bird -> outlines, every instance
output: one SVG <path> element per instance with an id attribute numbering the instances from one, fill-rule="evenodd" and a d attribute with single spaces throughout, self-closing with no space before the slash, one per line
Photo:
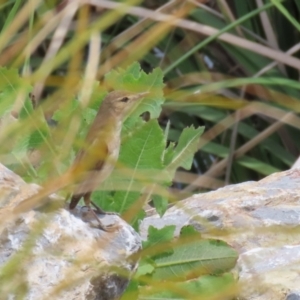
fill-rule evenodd
<path id="1" fill-rule="evenodd" d="M 110 231 L 109 226 L 104 226 L 97 216 L 93 209 L 91 209 L 91 204 L 96 208 L 98 213 L 109 214 L 93 203 L 90 198 L 92 193 L 113 171 L 115 163 L 119 156 L 121 141 L 121 133 L 123 122 L 130 113 L 136 107 L 140 100 L 146 96 L 149 92 L 136 93 L 123 90 L 111 91 L 106 97 L 105 97 L 87 134 L 83 148 L 79 150 L 71 167 L 71 169 L 76 178 L 77 184 L 73 192 L 69 206 L 69 209 L 72 210 L 76 207 L 81 198 L 83 198 L 86 206 L 92 211 L 99 224 L 99 228 L 105 231 Z"/>

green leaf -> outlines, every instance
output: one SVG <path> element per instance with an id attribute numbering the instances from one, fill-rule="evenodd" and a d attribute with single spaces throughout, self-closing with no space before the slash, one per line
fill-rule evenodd
<path id="1" fill-rule="evenodd" d="M 165 148 L 164 137 L 163 133 L 157 121 L 158 120 L 150 120 L 149 122 L 143 123 L 141 127 L 131 134 L 130 139 L 128 137 L 124 140 L 122 140 L 122 146 L 120 156 L 120 162 L 124 163 L 126 166 L 131 167 L 135 169 L 162 169 L 163 165 L 161 160 L 161 156 Z"/>
<path id="2" fill-rule="evenodd" d="M 92 124 L 92 123 L 94 120 L 97 114 L 97 111 L 94 109 L 87 107 L 89 108 L 84 109 L 82 113 L 82 116 L 84 120 L 88 125 Z"/>
<path id="3" fill-rule="evenodd" d="M 237 159 L 236 162 L 237 163 L 243 166 L 252 170 L 254 170 L 262 174 L 267 176 L 281 171 L 281 170 L 256 159 L 251 157 L 245 156 L 244 156 Z"/>
<path id="4" fill-rule="evenodd" d="M 14 140 L 14 144 L 12 148 L 12 152 L 20 159 L 26 155 L 28 151 L 32 149 L 36 149 L 48 139 L 49 135 L 49 128 L 44 116 L 43 112 L 39 109 L 35 110 L 34 120 L 31 115 L 30 117 L 31 111 L 24 112 L 24 116 L 28 112 L 28 120 L 30 123 L 30 128 L 25 128 L 22 132 L 22 134 L 16 135 Z M 26 108 L 30 109 L 30 105 Z M 20 119 L 19 122 L 23 122 Z"/>
<path id="5" fill-rule="evenodd" d="M 180 237 L 194 237 L 196 236 L 200 238 L 201 236 L 201 234 L 193 227 L 195 226 L 189 225 L 185 226 L 184 225 L 181 229 L 180 233 Z"/>
<path id="6" fill-rule="evenodd" d="M 163 156 L 164 165 L 170 165 L 172 161 L 174 154 L 174 152 L 176 145 L 174 142 L 170 142 L 170 143 L 166 149 L 165 150 Z"/>
<path id="7" fill-rule="evenodd" d="M 20 159 L 25 155 L 29 147 L 29 145 L 30 135 L 19 135 L 15 140 L 15 144 L 12 150 L 12 153 L 18 157 Z"/>
<path id="8" fill-rule="evenodd" d="M 146 275 L 152 274 L 155 268 L 153 260 L 145 258 L 144 259 L 143 258 L 139 264 L 138 269 L 135 275 L 134 276 L 135 279 L 141 276 Z"/>
<path id="9" fill-rule="evenodd" d="M 140 196 L 140 192 L 133 191 L 133 186 L 146 180 L 138 177 L 139 171 L 145 171 L 149 170 L 151 175 L 151 184 L 155 183 L 155 174 L 159 175 L 163 169 L 163 166 L 161 157 L 165 147 L 164 136 L 162 131 L 156 120 L 151 120 L 148 122 L 143 124 L 134 132 L 129 135 L 123 140 L 119 158 L 119 164 L 132 169 L 131 173 L 127 175 L 124 179 L 127 183 L 128 187 L 126 191 L 117 191 L 114 196 L 115 208 L 120 212 L 126 211 Z"/>
<path id="10" fill-rule="evenodd" d="M 28 96 L 24 101 L 23 106 L 20 112 L 19 117 L 21 119 L 23 119 L 30 116 L 33 112 L 34 109 L 33 108 L 32 102 L 30 98 Z"/>
<path id="11" fill-rule="evenodd" d="M 143 204 L 136 203 L 142 192 L 149 193 L 149 198 L 153 194 L 152 199 L 158 212 L 162 215 L 167 210 L 168 199 L 164 196 L 155 193 L 158 187 L 168 187 L 170 184 L 175 171 L 179 167 L 190 168 L 194 153 L 197 149 L 197 144 L 198 138 L 203 131 L 203 128 L 194 129 L 193 127 L 185 129 L 179 139 L 177 146 L 172 143 L 166 148 L 167 137 L 165 136 L 156 119 L 159 115 L 161 110 L 161 105 L 164 101 L 163 92 L 163 75 L 160 69 L 154 69 L 152 73 L 147 74 L 141 70 L 137 62 L 125 69 L 120 69 L 114 70 L 107 74 L 105 78 L 106 84 L 114 89 L 124 89 L 135 92 L 149 91 L 148 95 L 136 108 L 128 118 L 123 125 L 122 132 L 122 142 L 117 166 L 109 179 L 100 186 L 103 190 L 93 196 L 95 202 L 105 209 L 116 211 L 123 213 L 129 209 L 134 205 L 141 205 L 140 209 L 138 208 L 131 223 L 137 226 L 137 221 L 145 215 L 142 209 Z M 80 115 L 84 117 L 84 123 L 88 124 L 93 120 L 96 113 L 92 107 L 82 110 Z M 146 122 L 139 116 L 146 111 L 150 113 L 150 120 Z M 107 192 L 108 190 L 115 191 L 114 193 Z M 122 176 L 122 168 L 125 169 Z M 61 115 L 57 117 L 61 120 Z M 124 189 L 119 189 L 121 185 Z"/>
<path id="12" fill-rule="evenodd" d="M 178 141 L 178 143 L 174 151 L 173 156 L 171 162 L 168 163 L 167 168 L 170 172 L 174 172 L 178 167 L 182 167 L 188 170 L 191 168 L 192 162 L 194 155 L 194 153 L 198 150 L 198 146 L 199 138 L 204 131 L 204 127 L 200 127 L 196 129 L 192 126 L 191 127 L 185 128 L 182 133 Z M 166 159 L 170 162 L 170 149 L 166 155 Z"/>
<path id="13" fill-rule="evenodd" d="M 206 275 L 196 279 L 178 283 L 179 282 L 165 282 L 166 288 L 158 292 L 155 284 L 145 286 L 140 289 L 139 299 L 148 300 L 174 299 L 178 300 L 191 299 L 224 299 L 219 296 L 227 293 L 236 283 L 233 275 L 229 273 L 226 273 L 221 276 L 216 276 Z M 231 299 L 230 297 L 226 297 L 226 299 Z"/>
<path id="14" fill-rule="evenodd" d="M 122 294 L 121 299 L 122 300 L 129 300 L 138 299 L 139 289 L 139 285 L 137 281 L 131 280 L 124 294 Z"/>
<path id="15" fill-rule="evenodd" d="M 276 172 L 279 172 L 280 170 L 266 163 L 255 158 L 253 158 L 245 155 L 242 157 L 240 157 L 235 160 L 235 163 L 256 171 L 260 173 L 260 174 L 269 175 Z M 209 143 L 204 146 L 203 146 L 201 150 L 208 153 L 218 155 L 216 156 L 224 158 L 228 156 L 229 149 L 225 147 L 222 145 L 211 142 L 209 142 Z"/>
<path id="16" fill-rule="evenodd" d="M 160 195 L 153 195 L 152 199 L 156 210 L 160 217 L 162 217 L 166 211 L 168 207 L 168 199 Z"/>
<path id="17" fill-rule="evenodd" d="M 146 124 L 139 116 L 146 111 L 149 111 L 151 117 L 157 117 L 160 112 L 163 99 L 162 91 L 163 83 L 161 70 L 155 69 L 152 73 L 147 74 L 140 70 L 140 66 L 136 63 L 124 70 L 122 69 L 115 70 L 106 75 L 106 80 L 108 84 L 116 89 L 125 89 L 135 91 L 145 91 L 142 86 L 146 86 L 150 92 L 149 96 L 144 99 L 124 124 L 122 132 L 122 142 L 118 165 L 132 169 L 132 175 L 127 175 L 124 179 L 117 178 L 116 171 L 110 176 L 109 183 L 104 183 L 104 189 L 109 186 L 116 191 L 113 196 L 115 202 L 113 203 L 102 200 L 108 198 L 103 196 L 95 201 L 102 207 L 123 213 L 132 207 L 132 205 L 139 199 L 140 193 L 133 188 L 141 183 L 144 185 L 148 183 L 142 178 L 138 178 L 139 171 L 152 170 L 146 176 L 151 179 L 151 183 L 158 184 L 162 187 L 166 187 L 170 185 L 175 172 L 178 167 L 190 168 L 192 163 L 194 153 L 197 149 L 198 138 L 203 133 L 203 128 L 196 128 L 192 127 L 184 129 L 176 147 L 174 143 L 170 143 L 166 150 L 166 138 L 156 120 L 151 119 Z M 153 195 L 152 199 L 159 214 L 162 215 L 167 209 L 168 200 L 160 195 Z M 126 183 L 127 191 L 121 191 L 117 189 L 111 181 L 116 181 L 115 186 L 121 180 Z M 161 176 L 162 170 L 166 171 L 163 180 L 157 181 Z M 133 223 L 137 221 L 136 217 Z"/>
<path id="18" fill-rule="evenodd" d="M 164 101 L 163 92 L 163 75 L 162 70 L 158 68 L 154 69 L 152 73 L 148 74 L 142 71 L 138 63 L 134 63 L 126 69 L 119 68 L 108 73 L 105 77 L 105 84 L 110 87 L 114 90 L 126 90 L 134 92 L 142 92 L 149 91 L 150 94 L 141 102 L 132 114 L 130 118 L 127 122 L 134 125 L 137 118 L 143 113 L 147 111 L 150 113 L 150 118 L 157 118 L 161 111 L 161 106 Z"/>
<path id="19" fill-rule="evenodd" d="M 34 123 L 36 129 L 32 130 L 30 134 L 29 142 L 28 146 L 30 149 L 34 149 L 38 148 L 41 144 L 45 143 L 49 138 L 50 134 L 49 129 L 49 127 L 45 119 L 44 114 L 42 110 L 38 108 L 36 111 Z"/>
<path id="20" fill-rule="evenodd" d="M 94 86 L 94 87 L 89 104 L 89 108 L 92 109 L 93 109 L 97 112 L 105 97 L 108 93 L 107 91 L 97 85 L 98 86 Z"/>
<path id="21" fill-rule="evenodd" d="M 67 116 L 71 115 L 78 107 L 79 105 L 78 101 L 72 100 L 67 102 L 65 102 L 62 108 L 61 106 L 57 111 L 56 110 L 52 117 L 53 120 L 58 122 L 59 123 L 63 122 Z"/>
<path id="22" fill-rule="evenodd" d="M 161 229 L 158 229 L 152 226 L 149 226 L 148 230 L 148 234 L 147 241 L 143 242 L 143 247 L 144 249 L 150 247 L 152 247 L 158 245 L 162 243 L 169 242 L 173 239 L 176 226 L 174 225 L 168 225 L 170 226 L 166 226 Z"/>
<path id="23" fill-rule="evenodd" d="M 8 69 L 0 66 L 0 116 L 4 115 L 7 112 L 11 110 L 16 100 L 20 95 L 29 101 L 28 96 L 32 88 L 25 79 L 20 77 L 17 69 Z M 30 104 L 27 101 L 28 110 Z"/>
<path id="24" fill-rule="evenodd" d="M 227 271 L 233 268 L 238 257 L 237 252 L 227 245 L 225 242 L 213 240 L 191 239 L 185 239 L 181 240 L 179 239 L 176 246 L 173 247 L 173 251 L 170 255 L 154 258 L 156 265 L 156 269 L 153 275 L 154 278 L 168 280 L 186 280 L 187 278 L 196 277 L 207 274 L 219 274 Z"/>
<path id="25" fill-rule="evenodd" d="M 155 69 L 149 75 L 142 71 L 138 63 L 135 63 L 125 69 L 120 69 L 114 70 L 107 74 L 105 78 L 105 85 L 110 87 L 115 90 L 121 90 L 123 89 L 135 92 L 140 92 L 149 91 L 149 95 L 139 104 L 123 124 L 122 133 L 122 140 L 119 158 L 117 166 L 128 168 L 132 170 L 131 175 L 121 176 L 117 167 L 109 178 L 102 186 L 105 191 L 101 191 L 95 194 L 96 202 L 103 208 L 120 212 L 123 212 L 130 208 L 140 197 L 142 186 L 145 186 L 145 178 L 151 177 L 152 182 L 163 169 L 162 157 L 165 147 L 165 141 L 162 130 L 159 125 L 156 119 L 159 115 L 161 111 L 161 105 L 164 101 L 163 92 L 163 77 L 162 72 L 159 68 Z M 145 217 L 145 213 L 141 211 L 136 214 L 132 222 L 136 227 L 138 219 Z M 145 112 L 150 112 L 150 121 L 144 122 L 139 116 Z M 118 190 L 119 182 L 124 182 L 127 190 Z M 112 195 L 106 190 L 115 190 L 116 192 Z M 141 186 L 140 191 L 135 191 L 137 185 Z M 139 178 L 139 172 L 143 172 L 144 175 Z M 105 200 L 114 198 L 112 202 Z"/>

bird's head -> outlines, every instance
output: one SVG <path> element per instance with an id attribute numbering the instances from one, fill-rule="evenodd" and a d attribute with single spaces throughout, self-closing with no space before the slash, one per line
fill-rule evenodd
<path id="1" fill-rule="evenodd" d="M 139 100 L 146 96 L 148 92 L 139 93 L 135 93 L 127 91 L 113 91 L 108 94 L 103 101 L 102 106 L 104 107 L 109 111 L 116 116 L 123 118 L 132 111 L 137 104 Z"/>

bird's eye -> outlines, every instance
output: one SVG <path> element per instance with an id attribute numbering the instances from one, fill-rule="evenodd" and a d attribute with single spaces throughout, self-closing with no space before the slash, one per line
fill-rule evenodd
<path id="1" fill-rule="evenodd" d="M 128 102 L 129 98 L 128 97 L 125 97 L 121 98 L 120 102 L 121 101 L 122 102 L 126 102 L 124 103 Z"/>

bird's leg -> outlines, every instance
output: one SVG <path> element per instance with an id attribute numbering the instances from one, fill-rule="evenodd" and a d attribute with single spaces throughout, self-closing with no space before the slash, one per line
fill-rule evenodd
<path id="1" fill-rule="evenodd" d="M 103 225 L 103 224 L 98 217 L 95 211 L 91 208 L 91 204 L 96 208 L 98 213 L 106 214 L 106 212 L 104 211 L 90 200 L 91 193 L 86 193 L 84 196 L 84 201 L 86 206 L 89 207 L 90 211 L 91 211 L 98 222 L 99 224 L 99 228 L 107 232 L 112 231 L 115 229 L 114 226 L 107 226 Z"/>
<path id="2" fill-rule="evenodd" d="M 96 209 L 97 213 L 102 214 L 107 214 L 107 213 L 92 201 L 90 201 L 90 202 L 95 209 Z"/>
<path id="3" fill-rule="evenodd" d="M 96 209 L 97 213 L 101 214 L 114 215 L 118 215 L 119 217 L 119 214 L 115 212 L 109 212 L 105 211 L 102 209 L 92 201 L 90 201 L 90 202 L 95 209 Z"/>

